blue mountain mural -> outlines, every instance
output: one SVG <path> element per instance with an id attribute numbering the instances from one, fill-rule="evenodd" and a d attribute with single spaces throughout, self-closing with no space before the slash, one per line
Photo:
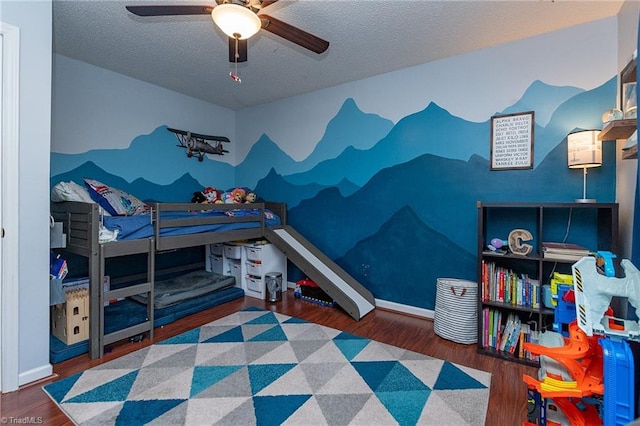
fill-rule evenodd
<path id="1" fill-rule="evenodd" d="M 534 81 L 520 100 L 502 113 L 535 110 L 534 169 L 491 171 L 489 165 L 490 119 L 479 123 L 466 121 L 431 103 L 423 110 L 405 117 L 394 126 L 379 116 L 362 113 L 352 100 L 346 100 L 327 128 L 314 153 L 303 162 L 295 162 L 264 134 L 252 148 L 244 162 L 235 168 L 210 159 L 201 164 L 187 158 L 166 137 L 173 137 L 163 128 L 135 139 L 127 150 L 99 150 L 76 156 L 52 155 L 52 162 L 68 162 L 51 170 L 66 170 L 52 176 L 52 182 L 92 177 L 142 198 L 163 201 L 186 201 L 203 186 L 230 187 L 237 185 L 253 187 L 260 198 L 288 203 L 288 223 L 367 287 L 380 299 L 433 309 L 437 277 L 448 277 L 476 280 L 477 201 L 535 202 L 567 202 L 582 195 L 582 171 L 567 168 L 566 135 L 575 128 L 599 128 L 601 113 L 615 104 L 616 82 L 613 78 L 601 86 L 589 91 L 568 87 L 555 87 Z M 603 166 L 589 171 L 589 196 L 606 203 L 615 200 L 615 143 L 603 144 Z M 168 176 L 163 170 L 184 171 L 167 185 L 157 185 Z M 139 165 L 154 146 L 160 160 Z M 124 171 L 116 176 L 109 171 L 117 166 Z M 190 170 L 202 170 L 204 174 L 193 175 Z M 234 174 L 238 180 L 226 183 Z"/>
<path id="2" fill-rule="evenodd" d="M 205 158 L 202 163 L 193 158 L 187 158 L 184 149 L 176 147 L 177 141 L 173 133 L 166 130 L 167 126 L 160 126 L 148 135 L 142 135 L 135 138 L 127 149 L 105 149 L 93 150 L 79 154 L 71 154 L 51 153 L 51 176 L 56 176 L 70 171 L 88 162 L 99 165 L 102 170 L 115 175 L 129 182 L 142 178 L 149 182 L 165 185 L 169 184 L 187 173 L 199 182 L 200 189 L 210 186 L 225 190 L 235 186 L 234 167 L 226 163 Z"/>
<path id="3" fill-rule="evenodd" d="M 350 272 L 353 277 L 368 288 L 376 298 L 403 304 L 430 309 L 435 309 L 435 284 L 438 278 L 447 277 L 455 277 L 475 281 L 476 256 L 466 252 L 451 242 L 446 236 L 435 231 L 424 224 L 410 207 L 402 207 L 388 221 L 383 224 L 378 232 L 360 241 L 343 256 L 337 259 L 336 263 Z M 466 271 L 466 276 L 461 275 L 461 271 Z"/>
<path id="4" fill-rule="evenodd" d="M 371 178 L 377 171 L 428 153 L 448 158 L 466 160 L 472 155 L 478 155 L 484 158 L 489 158 L 490 120 L 480 123 L 470 122 L 454 116 L 432 102 L 424 110 L 406 117 L 399 121 L 390 133 L 371 149 L 365 151 L 352 148 L 345 150 L 337 159 L 324 161 L 308 172 L 294 175 L 284 176 L 286 180 L 297 185 L 304 185 L 312 182 L 332 185 L 345 178 L 361 186 Z M 536 125 L 534 131 L 534 156 L 535 166 L 576 127 L 585 128 L 601 128 L 600 116 L 602 112 L 615 102 L 615 80 L 613 79 L 600 87 L 588 92 L 581 91 L 575 96 L 560 104 L 552 115 L 549 124 L 544 127 Z M 548 93 L 549 87 L 538 82 L 535 86 Z M 560 88 L 561 100 L 568 93 L 567 89 Z M 537 98 L 534 92 L 528 89 L 527 93 L 530 98 Z"/>
<path id="5" fill-rule="evenodd" d="M 194 192 L 202 190 L 200 183 L 187 173 L 169 185 L 160 185 L 141 179 L 137 179 L 130 183 L 120 177 L 107 172 L 90 161 L 81 165 L 72 171 L 51 177 L 51 186 L 62 181 L 73 181 L 83 186 L 83 177 L 95 179 L 108 185 L 122 190 L 135 196 L 147 202 L 155 201 L 162 202 L 190 202 Z"/>
<path id="6" fill-rule="evenodd" d="M 535 119 L 538 125 L 545 127 L 550 120 L 552 115 L 557 108 L 566 101 L 580 93 L 585 91 L 579 88 L 568 86 L 561 87 L 548 85 L 541 81 L 535 80 L 527 89 L 523 96 L 513 105 L 503 110 L 501 114 L 508 114 L 529 111 L 535 111 Z"/>
<path id="7" fill-rule="evenodd" d="M 237 166 L 238 185 L 253 187 L 259 179 L 265 175 L 273 167 L 281 175 L 288 175 L 308 171 L 322 161 L 333 159 L 350 147 L 367 149 L 374 145 L 390 131 L 393 126 L 391 121 L 374 114 L 365 114 L 357 106 L 354 100 L 350 98 L 345 101 L 337 114 L 327 125 L 325 133 L 312 152 L 305 160 L 297 162 L 282 152 L 278 146 L 265 135 L 261 136 L 257 143 L 253 145 L 249 153 L 243 162 Z M 333 181 L 327 182 L 310 180 L 305 183 L 316 183 L 332 185 L 339 181 Z M 301 182 L 297 184 L 306 184 Z"/>

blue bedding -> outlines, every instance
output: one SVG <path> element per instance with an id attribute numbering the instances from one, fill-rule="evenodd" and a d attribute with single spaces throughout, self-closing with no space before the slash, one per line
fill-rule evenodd
<path id="1" fill-rule="evenodd" d="M 246 222 L 215 224 L 162 228 L 160 236 L 172 236 L 221 231 L 228 231 L 242 229 L 256 228 L 261 226 L 258 216 L 262 210 L 254 209 L 247 210 L 239 209 L 225 212 L 213 210 L 201 211 L 187 211 L 165 212 L 161 213 L 161 219 L 175 219 L 198 218 L 234 216 L 256 216 L 256 222 Z M 103 221 L 106 228 L 112 231 L 118 230 L 118 240 L 131 240 L 147 238 L 154 236 L 154 227 L 151 221 L 151 215 L 145 214 L 134 216 L 105 216 Z M 264 212 L 266 226 L 276 226 L 280 224 L 280 218 L 267 208 Z"/>

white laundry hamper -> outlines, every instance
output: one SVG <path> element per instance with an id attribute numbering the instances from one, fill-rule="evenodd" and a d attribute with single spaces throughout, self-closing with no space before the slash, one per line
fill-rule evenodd
<path id="1" fill-rule="evenodd" d="M 477 283 L 475 282 L 452 278 L 438 278 L 437 283 L 434 322 L 434 330 L 437 335 L 448 340 L 463 344 L 472 344 L 477 343 Z"/>

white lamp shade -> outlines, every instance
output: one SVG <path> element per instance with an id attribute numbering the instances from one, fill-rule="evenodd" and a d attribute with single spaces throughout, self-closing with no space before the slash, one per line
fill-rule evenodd
<path id="1" fill-rule="evenodd" d="M 598 139 L 600 132 L 599 130 L 589 130 L 585 131 L 581 131 L 569 134 L 567 138 L 568 152 L 568 168 L 583 168 L 598 167 L 602 165 L 602 142 Z"/>
<path id="2" fill-rule="evenodd" d="M 228 3 L 215 6 L 211 13 L 212 18 L 216 25 L 229 37 L 235 38 L 237 34 L 239 39 L 246 39 L 256 34 L 261 29 L 261 22 L 259 17 L 251 10 L 243 6 Z"/>

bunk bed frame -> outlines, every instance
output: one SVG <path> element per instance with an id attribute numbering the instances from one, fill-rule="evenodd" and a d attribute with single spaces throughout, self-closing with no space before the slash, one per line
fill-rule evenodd
<path id="1" fill-rule="evenodd" d="M 154 235 L 150 238 L 99 243 L 99 233 L 101 220 L 99 204 L 70 202 L 51 203 L 51 214 L 56 222 L 63 222 L 63 231 L 66 235 L 66 251 L 87 258 L 90 294 L 89 354 L 91 358 L 102 358 L 105 345 L 147 332 L 153 338 L 154 311 L 153 307 L 155 271 L 155 257 L 157 252 L 231 241 L 261 238 L 265 236 L 266 227 L 264 213 L 267 208 L 280 217 L 281 225 L 286 225 L 286 207 L 284 203 L 216 204 L 172 203 L 156 203 L 152 205 L 150 218 L 154 227 Z M 108 334 L 104 334 L 104 301 L 126 297 L 147 292 L 147 321 Z M 104 292 L 103 282 L 106 272 L 105 267 L 106 259 L 136 254 L 147 254 L 147 270 L 145 282 Z M 238 223 L 243 222 L 256 222 L 258 226 L 252 228 L 169 236 L 162 236 L 163 228 L 185 227 L 199 225 Z M 210 210 L 227 211 L 241 209 L 259 210 L 259 215 L 235 216 L 223 215 L 219 216 L 175 219 L 162 219 L 160 213 L 175 211 L 193 211 L 195 206 L 200 210 Z"/>

